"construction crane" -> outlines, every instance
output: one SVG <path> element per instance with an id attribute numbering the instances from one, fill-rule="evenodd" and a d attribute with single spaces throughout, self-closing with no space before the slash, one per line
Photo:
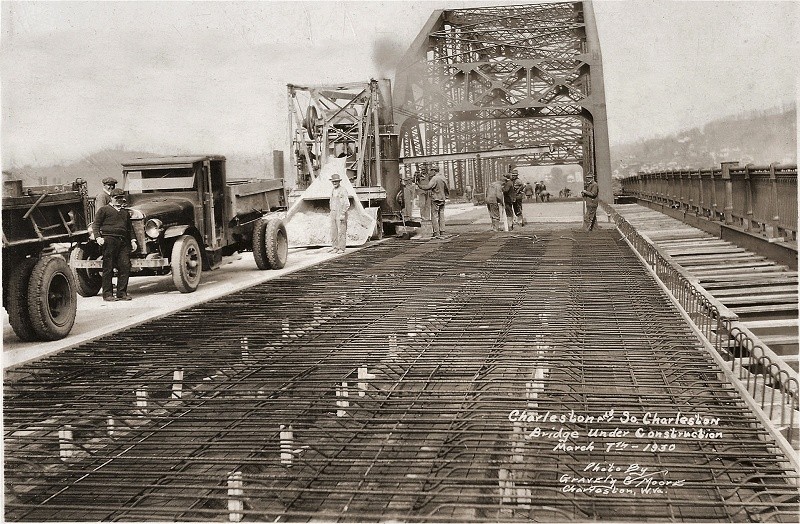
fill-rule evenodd
<path id="1" fill-rule="evenodd" d="M 361 245 L 370 238 L 381 238 L 384 232 L 392 233 L 397 225 L 419 225 L 410 219 L 413 188 L 400 177 L 398 138 L 394 124 L 390 82 L 387 78 L 372 81 L 332 85 L 288 85 L 289 129 L 292 144 L 293 168 L 288 178 L 294 177 L 294 186 L 288 198 L 293 202 L 287 214 L 286 223 L 291 244 L 299 246 L 329 245 L 328 218 L 331 187 L 329 177 L 337 172 L 343 179 L 342 185 L 351 193 L 354 207 L 348 218 L 348 245 Z"/>

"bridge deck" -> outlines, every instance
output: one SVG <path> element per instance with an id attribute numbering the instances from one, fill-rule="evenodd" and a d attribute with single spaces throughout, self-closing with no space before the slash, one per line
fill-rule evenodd
<path id="1" fill-rule="evenodd" d="M 6 520 L 154 520 L 497 521 L 516 520 L 797 521 L 797 476 L 772 444 L 765 429 L 739 399 L 668 298 L 615 231 L 523 230 L 508 234 L 459 234 L 447 240 L 417 243 L 391 241 L 118 333 L 19 368 L 5 389 Z"/>

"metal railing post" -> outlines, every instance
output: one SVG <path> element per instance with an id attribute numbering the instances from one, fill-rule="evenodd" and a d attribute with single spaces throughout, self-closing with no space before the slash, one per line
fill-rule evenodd
<path id="1" fill-rule="evenodd" d="M 743 227 L 747 231 L 751 231 L 753 228 L 753 209 L 752 180 L 750 170 L 753 164 L 748 163 L 745 167 L 746 198 L 746 222 Z"/>
<path id="2" fill-rule="evenodd" d="M 772 224 L 772 230 L 769 236 L 773 239 L 780 239 L 783 237 L 780 233 L 780 218 L 778 202 L 778 190 L 777 185 L 776 170 L 775 168 L 777 163 L 770 163 L 770 184 L 771 188 L 770 207 L 770 213 Z"/>
<path id="3" fill-rule="evenodd" d="M 704 192 L 702 176 L 703 176 L 701 169 L 698 169 L 698 182 L 699 186 L 698 190 L 699 194 L 699 200 L 697 214 L 699 215 L 706 216 L 704 201 Z"/>
<path id="4" fill-rule="evenodd" d="M 722 178 L 725 182 L 724 218 L 726 224 L 733 224 L 733 188 L 730 173 L 730 168 L 733 166 L 738 166 L 738 161 L 733 162 L 721 162 L 722 172 Z"/>

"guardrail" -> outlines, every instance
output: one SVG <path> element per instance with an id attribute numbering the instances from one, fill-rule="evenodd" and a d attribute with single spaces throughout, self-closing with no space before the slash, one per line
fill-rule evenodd
<path id="1" fill-rule="evenodd" d="M 666 254 L 640 233 L 608 204 L 603 202 L 603 207 L 627 240 L 638 252 L 679 303 L 725 364 L 731 376 L 735 376 L 757 406 L 776 424 L 790 446 L 798 423 L 796 414 L 800 408 L 800 384 L 797 373 L 740 323 L 738 317 L 715 299 L 692 277 L 674 265 Z"/>
<path id="2" fill-rule="evenodd" d="M 774 163 L 767 166 L 758 166 L 751 164 L 739 167 L 738 162 L 724 162 L 719 169 L 686 169 L 637 174 L 620 180 L 625 194 L 679 208 L 710 219 L 741 227 L 746 231 L 762 234 L 776 240 L 797 241 L 798 202 L 797 197 L 797 166 Z"/>

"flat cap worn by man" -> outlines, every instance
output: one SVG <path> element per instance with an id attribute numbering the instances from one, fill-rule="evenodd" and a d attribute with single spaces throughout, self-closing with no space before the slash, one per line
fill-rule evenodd
<path id="1" fill-rule="evenodd" d="M 96 196 L 95 203 L 95 210 L 99 210 L 101 207 L 109 204 L 111 199 L 110 194 L 115 188 L 115 187 L 118 182 L 115 178 L 111 177 L 106 177 L 101 180 L 103 186 L 102 191 Z"/>

